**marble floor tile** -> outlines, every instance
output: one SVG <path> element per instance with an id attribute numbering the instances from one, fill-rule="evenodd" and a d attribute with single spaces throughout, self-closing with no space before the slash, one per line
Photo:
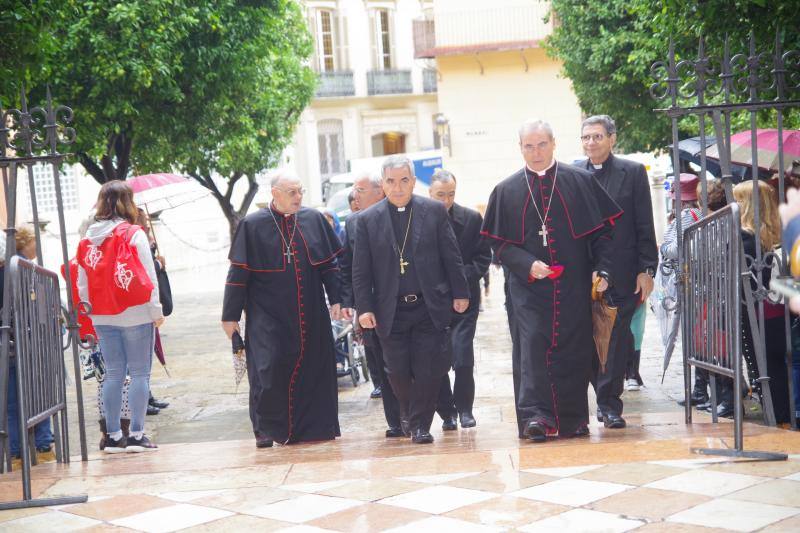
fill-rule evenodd
<path id="1" fill-rule="evenodd" d="M 533 501 L 511 496 L 502 496 L 479 503 L 463 507 L 446 514 L 445 516 L 465 521 L 489 526 L 505 528 L 513 528 L 539 520 L 567 511 L 570 507 L 544 502 Z"/>
<path id="2" fill-rule="evenodd" d="M 718 463 L 725 463 L 730 461 L 730 459 L 722 457 L 706 457 L 699 459 L 669 460 L 660 460 L 648 461 L 648 463 L 685 469 L 696 469 L 703 468 L 710 465 Z"/>
<path id="3" fill-rule="evenodd" d="M 487 492 L 448 486 L 438 485 L 380 500 L 380 503 L 415 510 L 432 514 L 443 514 L 464 506 L 488 500 L 497 495 Z"/>
<path id="4" fill-rule="evenodd" d="M 111 524 L 149 533 L 155 533 L 175 531 L 209 522 L 233 515 L 228 511 L 188 504 L 177 504 L 110 521 Z"/>
<path id="5" fill-rule="evenodd" d="M 217 495 L 223 492 L 226 489 L 216 489 L 214 490 L 184 491 L 176 492 L 169 492 L 158 494 L 158 497 L 176 502 L 185 503 L 192 502 L 199 499 Z"/>
<path id="6" fill-rule="evenodd" d="M 299 496 L 299 494 L 293 493 L 270 487 L 251 487 L 249 488 L 226 489 L 215 494 L 196 499 L 192 503 L 199 505 L 218 508 L 240 513 L 247 513 L 251 509 L 263 506 L 267 504 L 285 500 Z"/>
<path id="7" fill-rule="evenodd" d="M 480 525 L 441 516 L 435 516 L 420 521 L 412 522 L 402 526 L 388 530 L 386 533 L 416 533 L 432 531 L 439 533 L 493 533 L 502 531 L 503 529 Z"/>
<path id="8" fill-rule="evenodd" d="M 97 520 L 72 514 L 52 510 L 43 513 L 35 514 L 0 523 L 0 532 L 16 533 L 23 532 L 50 532 L 54 531 L 56 523 L 58 531 L 76 531 L 95 526 L 101 525 L 103 523 Z"/>
<path id="9" fill-rule="evenodd" d="M 730 533 L 730 530 L 722 528 L 712 528 L 695 525 L 670 522 L 653 522 L 636 529 L 636 533 Z"/>
<path id="10" fill-rule="evenodd" d="M 795 516 L 772 524 L 761 530 L 761 533 L 797 533 L 800 529 L 800 515 L 795 515 Z"/>
<path id="11" fill-rule="evenodd" d="M 246 513 L 265 518 L 297 524 L 308 522 L 315 519 L 361 505 L 362 501 L 310 494 L 302 496 L 252 508 Z"/>
<path id="12" fill-rule="evenodd" d="M 573 476 L 601 468 L 605 465 L 599 464 L 595 465 L 572 466 L 564 467 L 540 468 L 530 468 L 522 470 L 526 472 L 558 478 L 564 478 Z"/>
<path id="13" fill-rule="evenodd" d="M 684 472 L 684 470 L 678 468 L 660 465 L 641 463 L 618 463 L 620 464 L 609 465 L 576 475 L 575 478 L 596 481 L 601 481 L 618 483 L 638 486 Z"/>
<path id="14" fill-rule="evenodd" d="M 675 514 L 666 519 L 670 522 L 678 522 L 710 527 L 724 528 L 736 531 L 754 531 L 798 514 L 800 509 L 756 503 L 723 499 L 716 499 Z"/>
<path id="15" fill-rule="evenodd" d="M 654 521 L 663 519 L 678 512 L 708 501 L 709 497 L 681 492 L 638 487 L 589 504 L 592 509 L 609 513 L 624 515 L 628 517 L 643 518 Z"/>
<path id="16" fill-rule="evenodd" d="M 514 492 L 510 495 L 528 499 L 572 506 L 582 506 L 592 502 L 633 488 L 632 486 L 613 483 L 583 480 L 579 479 L 566 478 Z"/>
<path id="17" fill-rule="evenodd" d="M 518 531 L 537 533 L 544 532 L 562 533 L 567 532 L 592 531 L 601 531 L 609 533 L 622 533 L 642 526 L 645 522 L 623 518 L 617 515 L 583 509 L 573 509 L 573 510 L 520 527 Z"/>
<path id="18" fill-rule="evenodd" d="M 797 473 L 785 476 L 784 479 L 796 481 L 800 481 L 800 472 Z"/>
<path id="19" fill-rule="evenodd" d="M 138 495 L 118 496 L 82 504 L 72 505 L 64 507 L 61 511 L 103 521 L 109 521 L 157 509 L 174 505 L 173 502 L 150 495 L 136 494 Z"/>
<path id="20" fill-rule="evenodd" d="M 786 477 L 800 472 L 800 461 L 732 461 L 711 465 L 705 468 L 711 471 L 715 471 L 777 478 Z"/>
<path id="21" fill-rule="evenodd" d="M 287 491 L 309 493 L 319 493 L 345 485 L 357 480 L 353 479 L 339 479 L 339 480 L 311 483 L 303 483 L 297 484 L 281 485 L 280 488 Z"/>
<path id="22" fill-rule="evenodd" d="M 293 525 L 289 523 L 276 521 L 254 516 L 237 514 L 185 529 L 181 533 L 224 533 L 248 531 L 262 533 L 284 530 Z"/>
<path id="23" fill-rule="evenodd" d="M 400 477 L 399 479 L 417 483 L 438 484 L 442 484 L 454 481 L 459 479 L 466 478 L 480 474 L 482 472 L 476 471 L 471 472 L 466 472 L 442 474 L 431 475 L 409 476 Z"/>
<path id="24" fill-rule="evenodd" d="M 27 517 L 48 512 L 48 508 L 35 507 L 33 508 L 13 509 L 0 512 L 0 523 Z"/>
<path id="25" fill-rule="evenodd" d="M 431 516 L 427 513 L 380 504 L 370 503 L 355 507 L 308 522 L 307 525 L 350 533 L 367 533 L 375 531 L 382 531 L 427 518 Z"/>
<path id="26" fill-rule="evenodd" d="M 318 492 L 323 495 L 355 499 L 363 501 L 376 501 L 393 496 L 424 488 L 425 484 L 406 481 L 398 479 L 379 479 L 375 480 L 361 480 L 347 483 L 343 485 Z"/>
<path id="27" fill-rule="evenodd" d="M 800 508 L 800 481 L 796 481 L 785 479 L 778 479 L 769 481 L 726 495 L 726 499 L 742 500 L 760 503 L 766 503 L 776 505 Z"/>
<path id="28" fill-rule="evenodd" d="M 506 493 L 556 480 L 553 477 L 513 470 L 503 470 L 486 472 L 482 474 L 452 481 L 446 484 L 451 486 L 497 493 Z"/>
<path id="29" fill-rule="evenodd" d="M 721 496 L 767 481 L 769 478 L 703 470 L 691 470 L 680 474 L 662 479 L 645 485 L 646 487 L 651 488 L 670 490 L 710 496 Z"/>

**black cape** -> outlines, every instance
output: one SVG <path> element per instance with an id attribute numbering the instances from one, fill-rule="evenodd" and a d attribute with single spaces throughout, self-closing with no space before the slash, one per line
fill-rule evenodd
<path id="1" fill-rule="evenodd" d="M 341 251 L 341 244 L 322 214 L 315 210 L 303 208 L 296 215 L 287 217 L 275 211 L 263 209 L 246 217 L 239 223 L 229 253 L 231 263 L 225 288 L 222 321 L 239 321 L 242 311 L 246 312 L 245 339 L 250 396 L 250 415 L 254 433 L 282 442 L 329 440 L 339 435 L 335 357 L 332 333 L 325 295 L 332 305 L 340 302 L 338 272 L 336 257 Z M 284 238 L 294 253 L 291 261 L 286 260 Z M 275 220 L 281 225 L 282 239 Z"/>
<path id="2" fill-rule="evenodd" d="M 544 423 L 552 433 L 568 438 L 581 426 L 588 423 L 588 406 L 587 393 L 592 360 L 596 355 L 592 334 L 590 295 L 592 271 L 607 271 L 612 220 L 622 212 L 596 180 L 585 171 L 562 163 L 558 163 L 541 178 L 528 171 L 533 199 L 543 215 L 548 202 L 551 206 L 546 218 L 549 246 L 545 247 L 539 234 L 542 224 L 534 207 L 523 169 L 498 184 L 492 193 L 487 207 L 482 234 L 490 239 L 496 258 L 508 272 L 509 314 L 513 346 L 515 395 L 520 436 L 525 425 L 534 420 Z M 529 269 L 536 259 L 564 269 L 557 279 L 530 280 Z M 553 188 L 556 169 L 558 176 Z"/>

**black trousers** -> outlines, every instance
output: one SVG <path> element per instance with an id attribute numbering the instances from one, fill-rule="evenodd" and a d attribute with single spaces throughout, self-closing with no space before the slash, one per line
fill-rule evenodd
<path id="1" fill-rule="evenodd" d="M 374 370 L 370 366 L 370 373 L 372 380 L 376 387 L 380 385 L 382 388 L 382 393 L 381 397 L 385 416 L 387 423 L 390 428 L 401 428 L 401 423 L 400 410 L 398 401 L 389 381 L 386 376 L 386 371 L 382 347 L 376 334 L 372 331 L 367 330 L 364 334 L 365 350 L 368 360 L 372 357 L 375 365 Z"/>
<path id="2" fill-rule="evenodd" d="M 630 327 L 632 318 L 640 295 L 632 294 L 622 299 L 611 292 L 611 305 L 617 305 L 617 314 L 611 335 L 605 372 L 601 372 L 599 361 L 597 357 L 593 358 L 592 376 L 591 381 L 597 397 L 597 406 L 600 411 L 607 414 L 621 415 L 623 410 L 623 404 L 621 397 L 623 391 L 626 367 L 634 347 L 634 339 Z"/>
<path id="3" fill-rule="evenodd" d="M 452 391 L 449 375 L 445 374 L 441 381 L 437 403 L 437 412 L 442 419 L 454 417 L 457 413 L 472 412 L 475 393 L 474 368 L 474 338 L 479 311 L 480 299 L 480 292 L 477 291 L 478 299 L 472 301 L 467 311 L 460 315 L 455 315 L 450 336 L 451 359 L 455 374 Z"/>
<path id="4" fill-rule="evenodd" d="M 412 432 L 418 430 L 429 431 L 435 410 L 437 394 L 442 376 L 446 374 L 450 365 L 445 343 L 449 332 L 435 328 L 424 302 L 420 300 L 412 304 L 398 304 L 390 335 L 380 340 L 385 360 L 388 380 L 398 400 L 401 417 L 407 419 Z"/>

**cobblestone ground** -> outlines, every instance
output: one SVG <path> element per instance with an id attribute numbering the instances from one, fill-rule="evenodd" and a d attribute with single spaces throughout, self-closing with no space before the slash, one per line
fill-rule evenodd
<path id="1" fill-rule="evenodd" d="M 146 430 L 160 443 L 245 439 L 252 437 L 247 410 L 247 379 L 235 391 L 229 344 L 218 324 L 226 266 L 219 265 L 200 270 L 171 273 L 176 310 L 161 329 L 170 376 L 156 361 L 152 375 L 152 391 L 157 398 L 171 402 L 159 415 L 147 417 Z M 513 420 L 513 398 L 509 336 L 503 302 L 503 273 L 493 270 L 490 295 L 484 300 L 484 309 L 479 319 L 476 338 L 476 392 L 475 413 L 478 423 Z M 660 413 L 680 410 L 674 401 L 682 397 L 682 370 L 678 360 L 673 362 L 661 384 L 662 354 L 659 327 L 652 314 L 648 318 L 640 370 L 646 385 L 641 391 L 624 393 L 625 413 Z M 340 420 L 343 433 L 381 430 L 385 428 L 380 400 L 369 399 L 372 383 L 361 383 L 355 388 L 348 377 L 339 380 L 339 400 Z M 83 389 L 89 450 L 95 450 L 99 433 L 97 429 L 96 381 L 83 381 Z M 72 453 L 78 453 L 79 445 L 73 387 L 70 415 L 70 436 Z M 590 410 L 594 413 L 594 399 L 590 389 Z"/>

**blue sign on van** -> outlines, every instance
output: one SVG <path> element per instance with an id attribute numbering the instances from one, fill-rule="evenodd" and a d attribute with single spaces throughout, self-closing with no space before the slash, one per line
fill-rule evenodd
<path id="1" fill-rule="evenodd" d="M 420 159 L 414 160 L 414 170 L 416 177 L 424 183 L 430 185 L 432 175 L 436 169 L 442 168 L 442 157 L 433 157 L 432 158 Z"/>

